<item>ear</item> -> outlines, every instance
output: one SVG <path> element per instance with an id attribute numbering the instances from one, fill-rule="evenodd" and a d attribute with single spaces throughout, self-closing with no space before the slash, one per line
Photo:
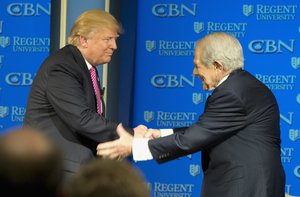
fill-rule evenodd
<path id="1" fill-rule="evenodd" d="M 218 61 L 214 61 L 213 66 L 214 64 L 214 68 L 217 70 L 219 70 L 223 71 L 224 70 L 224 66 L 219 62 Z"/>
<path id="2" fill-rule="evenodd" d="M 85 37 L 80 35 L 79 37 L 79 41 L 80 45 L 84 48 L 87 48 L 88 45 L 87 38 L 85 38 Z"/>

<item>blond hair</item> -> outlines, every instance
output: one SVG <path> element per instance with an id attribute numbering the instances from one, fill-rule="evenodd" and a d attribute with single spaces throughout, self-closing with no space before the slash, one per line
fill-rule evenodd
<path id="1" fill-rule="evenodd" d="M 68 44 L 71 44 L 77 46 L 78 44 L 78 40 L 79 36 L 82 36 L 87 38 L 92 34 L 97 32 L 102 29 L 106 29 L 113 30 L 120 34 L 122 30 L 121 26 L 118 22 L 112 15 L 105 11 L 101 10 L 93 9 L 94 10 L 89 10 L 81 14 L 76 20 L 71 30 L 71 32 L 68 38 Z"/>

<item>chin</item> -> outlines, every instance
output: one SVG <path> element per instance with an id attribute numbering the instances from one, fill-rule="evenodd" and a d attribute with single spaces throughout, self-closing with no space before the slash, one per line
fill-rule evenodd
<path id="1" fill-rule="evenodd" d="M 205 83 L 202 81 L 202 88 L 204 91 L 208 91 L 209 89 L 209 85 Z"/>
<path id="2" fill-rule="evenodd" d="M 204 91 L 208 91 L 209 90 L 208 86 L 204 85 L 203 86 L 202 88 Z"/>

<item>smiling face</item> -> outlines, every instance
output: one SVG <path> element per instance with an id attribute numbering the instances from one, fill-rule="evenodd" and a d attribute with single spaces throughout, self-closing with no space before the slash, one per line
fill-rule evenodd
<path id="1" fill-rule="evenodd" d="M 201 43 L 199 44 L 198 44 L 195 50 L 194 63 L 195 66 L 193 72 L 194 75 L 199 77 L 202 81 L 203 90 L 208 91 L 208 90 L 212 90 L 217 87 L 217 86 L 220 81 L 226 74 L 222 65 L 221 65 L 217 62 L 215 62 L 211 65 L 206 65 L 201 61 L 203 57 L 203 51 L 202 53 L 203 48 Z"/>
<path id="2" fill-rule="evenodd" d="M 113 16 L 107 12 L 102 10 L 93 9 L 85 12 L 80 15 L 76 20 L 71 30 L 70 35 L 68 38 L 68 44 L 70 44 L 77 47 L 88 62 L 94 66 L 107 63 L 111 61 L 112 54 L 117 48 L 116 40 L 122 32 L 121 26 Z"/>
<path id="3" fill-rule="evenodd" d="M 94 33 L 93 33 L 87 38 L 81 37 L 80 39 L 81 45 L 79 49 L 80 49 L 84 56 L 87 60 L 90 63 L 94 66 L 96 66 L 100 64 L 104 64 L 110 62 L 112 57 L 113 53 L 117 48 L 116 40 L 119 36 L 117 32 L 113 30 L 107 29 L 102 29 Z"/>
<path id="4" fill-rule="evenodd" d="M 216 33 L 209 34 L 199 40 L 196 46 L 195 50 L 194 63 L 195 65 L 193 73 L 201 79 L 203 86 L 203 90 L 212 90 L 217 87 L 220 82 L 224 77 L 229 75 L 233 71 L 237 69 L 242 69 L 244 64 L 244 60 L 242 47 L 239 41 L 235 37 L 230 34 L 222 32 L 214 32 Z"/>

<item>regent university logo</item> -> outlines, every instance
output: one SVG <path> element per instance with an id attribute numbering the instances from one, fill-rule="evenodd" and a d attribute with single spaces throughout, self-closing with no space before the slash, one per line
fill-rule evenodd
<path id="1" fill-rule="evenodd" d="M 291 57 L 291 64 L 294 69 L 296 69 L 300 68 L 300 57 Z"/>
<path id="2" fill-rule="evenodd" d="M 153 40 L 146 40 L 146 50 L 149 52 L 151 52 L 155 50 L 156 48 L 156 42 Z"/>
<path id="3" fill-rule="evenodd" d="M 290 129 L 289 132 L 289 136 L 290 140 L 294 141 L 298 141 L 296 140 L 300 139 L 300 130 L 296 129 Z"/>
<path id="4" fill-rule="evenodd" d="M 9 112 L 9 110 L 8 106 L 0 106 L 0 118 L 6 118 L 4 117 L 8 116 Z"/>
<path id="5" fill-rule="evenodd" d="M 204 23 L 202 22 L 194 22 L 194 31 L 199 34 L 200 33 L 203 31 L 204 31 Z"/>
<path id="6" fill-rule="evenodd" d="M 152 111 L 144 111 L 144 120 L 147 122 L 152 122 L 150 121 L 154 120 L 154 112 Z"/>
<path id="7" fill-rule="evenodd" d="M 7 48 L 5 47 L 9 46 L 10 42 L 10 38 L 9 37 L 1 36 L 0 37 L 0 46 L 3 48 Z"/>
<path id="8" fill-rule="evenodd" d="M 192 96 L 192 100 L 195 105 L 197 105 L 204 101 L 203 96 L 203 94 L 201 93 L 193 93 Z"/>
<path id="9" fill-rule="evenodd" d="M 199 175 L 200 173 L 200 165 L 191 164 L 189 167 L 189 171 L 190 175 L 195 176 Z"/>
<path id="10" fill-rule="evenodd" d="M 254 9 L 253 5 L 243 5 L 243 13 L 245 16 L 249 16 L 253 14 L 254 13 Z"/>

